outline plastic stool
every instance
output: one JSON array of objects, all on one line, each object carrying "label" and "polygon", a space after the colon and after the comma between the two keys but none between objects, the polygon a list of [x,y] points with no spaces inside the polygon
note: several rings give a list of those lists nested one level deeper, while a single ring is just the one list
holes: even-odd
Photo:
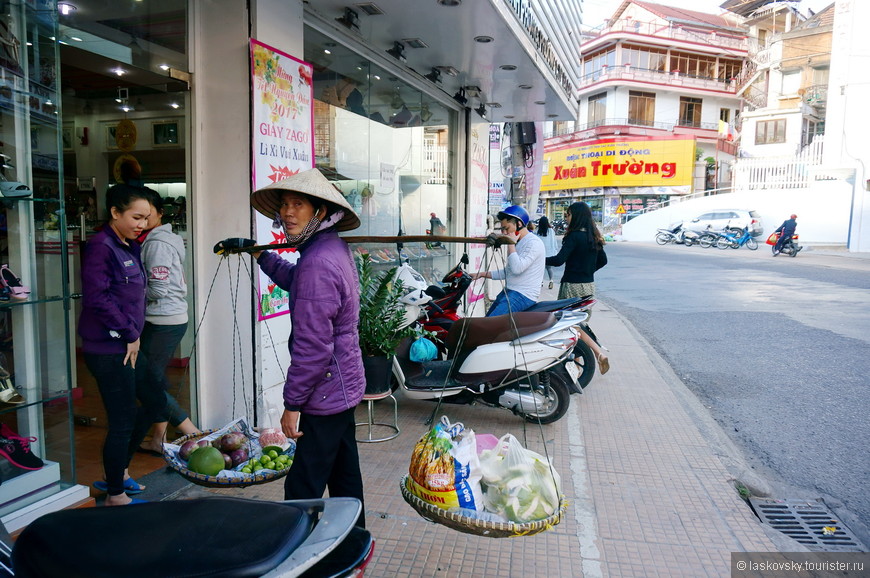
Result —
[{"label": "plastic stool", "polygon": [[[390,390],[384,392],[373,394],[364,394],[363,401],[367,402],[368,421],[354,424],[357,428],[364,426],[368,426],[368,438],[357,438],[357,442],[366,443],[383,442],[393,439],[399,435],[397,401]],[[373,403],[384,398],[390,398],[394,405],[394,424],[374,422],[373,411]],[[377,438],[373,438],[372,426],[379,426],[388,428],[394,432],[385,437]]]}]

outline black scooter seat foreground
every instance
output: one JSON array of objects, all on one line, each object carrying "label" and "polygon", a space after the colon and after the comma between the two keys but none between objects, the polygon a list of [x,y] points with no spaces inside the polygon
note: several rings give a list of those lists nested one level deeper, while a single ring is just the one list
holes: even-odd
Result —
[{"label": "black scooter seat foreground", "polygon": [[[223,497],[157,502],[119,507],[105,507],[59,511],[38,518],[21,533],[13,548],[12,561],[16,577],[56,576],[72,577],[147,577],[168,576],[179,577],[208,576],[249,577],[265,575],[293,556],[298,557],[296,568],[300,571],[321,558],[331,540],[337,544],[348,534],[359,511],[359,501],[351,498],[281,502],[272,502]],[[335,520],[333,524],[317,524],[321,511],[328,513],[330,500],[338,508],[356,505],[341,516],[350,520]],[[313,542],[309,547],[304,543],[310,536]]]}]

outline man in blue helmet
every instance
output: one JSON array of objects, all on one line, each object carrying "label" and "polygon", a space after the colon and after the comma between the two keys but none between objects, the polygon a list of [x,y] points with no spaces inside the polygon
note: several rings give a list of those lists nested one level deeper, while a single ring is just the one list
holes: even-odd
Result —
[{"label": "man in blue helmet", "polygon": [[536,303],[541,292],[541,282],[545,268],[546,252],[543,242],[537,235],[529,234],[528,225],[530,221],[528,211],[517,205],[511,205],[496,215],[500,222],[503,236],[511,238],[516,243],[507,245],[508,255],[506,267],[498,270],[472,274],[472,279],[489,278],[497,280],[506,279],[505,289],[500,292],[488,311],[486,316],[492,316],[523,311]]}]

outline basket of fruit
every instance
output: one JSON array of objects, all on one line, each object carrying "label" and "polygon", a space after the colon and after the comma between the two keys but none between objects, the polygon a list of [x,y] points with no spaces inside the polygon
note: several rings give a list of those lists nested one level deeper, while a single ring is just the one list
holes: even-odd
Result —
[{"label": "basket of fruit", "polygon": [[279,440],[274,431],[253,433],[241,419],[220,430],[207,430],[200,433],[186,435],[164,446],[164,458],[168,466],[192,482],[207,487],[244,487],[268,482],[281,478],[287,474],[292,464],[295,447],[281,434]]}]

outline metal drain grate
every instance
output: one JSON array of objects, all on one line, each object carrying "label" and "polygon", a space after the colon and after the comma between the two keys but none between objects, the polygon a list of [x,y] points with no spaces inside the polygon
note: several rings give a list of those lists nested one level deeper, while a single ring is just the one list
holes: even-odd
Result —
[{"label": "metal drain grate", "polygon": [[761,520],[767,524],[797,541],[812,551],[837,552],[863,552],[862,546],[849,529],[844,526],[821,502],[812,502],[758,498],[750,498],[750,503]]}]

